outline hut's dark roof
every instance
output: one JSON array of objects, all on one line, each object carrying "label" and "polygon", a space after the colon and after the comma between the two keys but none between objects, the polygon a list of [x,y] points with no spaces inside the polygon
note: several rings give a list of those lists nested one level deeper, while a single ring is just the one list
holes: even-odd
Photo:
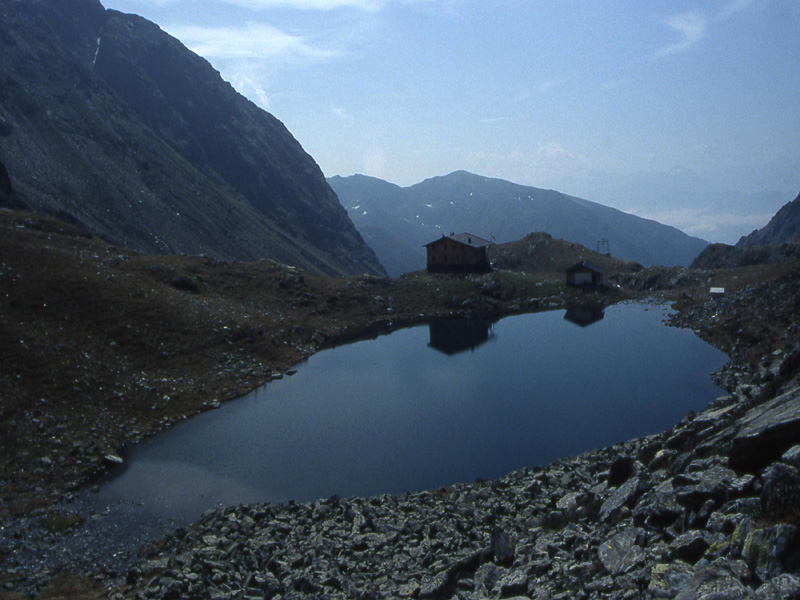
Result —
[{"label": "hut's dark roof", "polygon": [[583,261],[570,267],[566,270],[567,274],[581,270],[589,270],[599,274],[603,274],[604,270],[600,267],[588,261]]},{"label": "hut's dark roof", "polygon": [[493,244],[494,243],[469,233],[465,232],[464,233],[445,235],[438,239],[425,245],[426,247],[436,243],[446,238],[474,248],[482,248]]}]

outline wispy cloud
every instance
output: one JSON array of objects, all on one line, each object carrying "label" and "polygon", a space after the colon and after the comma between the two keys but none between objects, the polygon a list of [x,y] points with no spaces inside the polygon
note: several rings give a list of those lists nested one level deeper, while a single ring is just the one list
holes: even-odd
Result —
[{"label": "wispy cloud", "polygon": [[727,5],[722,8],[718,18],[725,20],[736,16],[750,8],[754,4],[754,0],[731,0]]},{"label": "wispy cloud", "polygon": [[678,35],[679,39],[675,42],[658,50],[656,53],[657,58],[685,52],[691,48],[705,37],[708,29],[708,17],[699,13],[689,12],[673,16],[665,20],[664,24],[670,28]]},{"label": "wispy cloud", "polygon": [[756,0],[731,0],[715,13],[709,14],[698,12],[685,12],[671,16],[663,20],[663,24],[670,28],[678,38],[675,42],[656,51],[656,57],[668,56],[688,51],[707,36],[711,28],[717,23],[735,18],[744,13],[754,5]]},{"label": "wispy cloud", "polygon": [[379,10],[386,4],[386,0],[222,0],[227,3],[249,9],[256,10],[274,8],[287,8],[309,10],[330,10],[342,8],[351,8],[370,11],[375,11]]},{"label": "wispy cloud", "polygon": [[248,23],[240,27],[210,27],[177,25],[164,27],[170,34],[180,39],[185,45],[198,54],[209,59],[257,59],[263,61],[302,62],[322,62],[339,57],[344,53],[338,50],[318,47],[305,36],[287,33],[267,24]]},{"label": "wispy cloud", "polygon": [[724,233],[739,230],[748,232],[764,225],[771,218],[772,214],[764,213],[739,214],[711,211],[700,208],[682,208],[671,210],[655,210],[644,208],[630,208],[625,211],[640,217],[657,221],[677,228],[690,235],[713,239]]}]

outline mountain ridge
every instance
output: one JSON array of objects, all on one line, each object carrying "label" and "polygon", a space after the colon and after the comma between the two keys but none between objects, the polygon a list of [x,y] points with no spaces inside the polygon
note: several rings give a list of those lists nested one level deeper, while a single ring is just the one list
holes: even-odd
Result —
[{"label": "mountain ridge", "polygon": [[[424,268],[424,253],[414,249],[450,231],[467,231],[488,239],[494,236],[497,241],[516,241],[533,232],[545,232],[553,236],[591,248],[602,240],[608,240],[613,256],[648,266],[659,264],[688,265],[708,243],[703,240],[691,237],[672,227],[587,200],[562,193],[460,171],[431,178],[405,188],[369,176],[332,177],[328,179],[358,229],[371,245],[390,274]],[[395,237],[404,241],[403,249],[396,248]]]},{"label": "mountain ridge", "polygon": [[742,238],[737,242],[736,247],[761,246],[769,246],[800,242],[800,193],[796,198],[782,206],[763,228],[755,230]]}]

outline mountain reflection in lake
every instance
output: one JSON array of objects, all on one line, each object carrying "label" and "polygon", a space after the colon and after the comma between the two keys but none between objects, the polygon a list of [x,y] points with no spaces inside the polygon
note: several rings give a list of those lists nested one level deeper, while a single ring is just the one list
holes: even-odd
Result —
[{"label": "mountain reflection in lake", "polygon": [[609,307],[589,328],[565,323],[565,311],[520,315],[492,322],[450,321],[400,330],[380,338],[342,346],[313,355],[292,378],[275,381],[237,401],[191,419],[141,444],[126,455],[126,464],[110,475],[88,499],[96,508],[117,502],[138,503],[157,516],[192,520],[212,505],[262,501],[311,500],[330,496],[369,495],[427,489],[482,478],[494,478],[518,468],[545,464],[555,459],[666,429],[722,393],[708,375],[723,364],[726,356],[696,337],[691,331],[663,326],[664,307],[628,304]]}]

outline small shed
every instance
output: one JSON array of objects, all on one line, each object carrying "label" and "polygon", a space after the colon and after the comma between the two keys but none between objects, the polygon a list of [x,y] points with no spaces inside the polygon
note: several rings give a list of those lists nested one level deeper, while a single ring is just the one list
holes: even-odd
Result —
[{"label": "small shed", "polygon": [[439,239],[425,245],[427,252],[427,271],[432,272],[469,272],[484,273],[491,270],[488,254],[488,249],[493,243],[477,236],[466,233],[444,235]]},{"label": "small shed", "polygon": [[583,287],[602,287],[604,270],[588,261],[583,261],[570,267],[566,271],[566,282],[568,286]]}]

